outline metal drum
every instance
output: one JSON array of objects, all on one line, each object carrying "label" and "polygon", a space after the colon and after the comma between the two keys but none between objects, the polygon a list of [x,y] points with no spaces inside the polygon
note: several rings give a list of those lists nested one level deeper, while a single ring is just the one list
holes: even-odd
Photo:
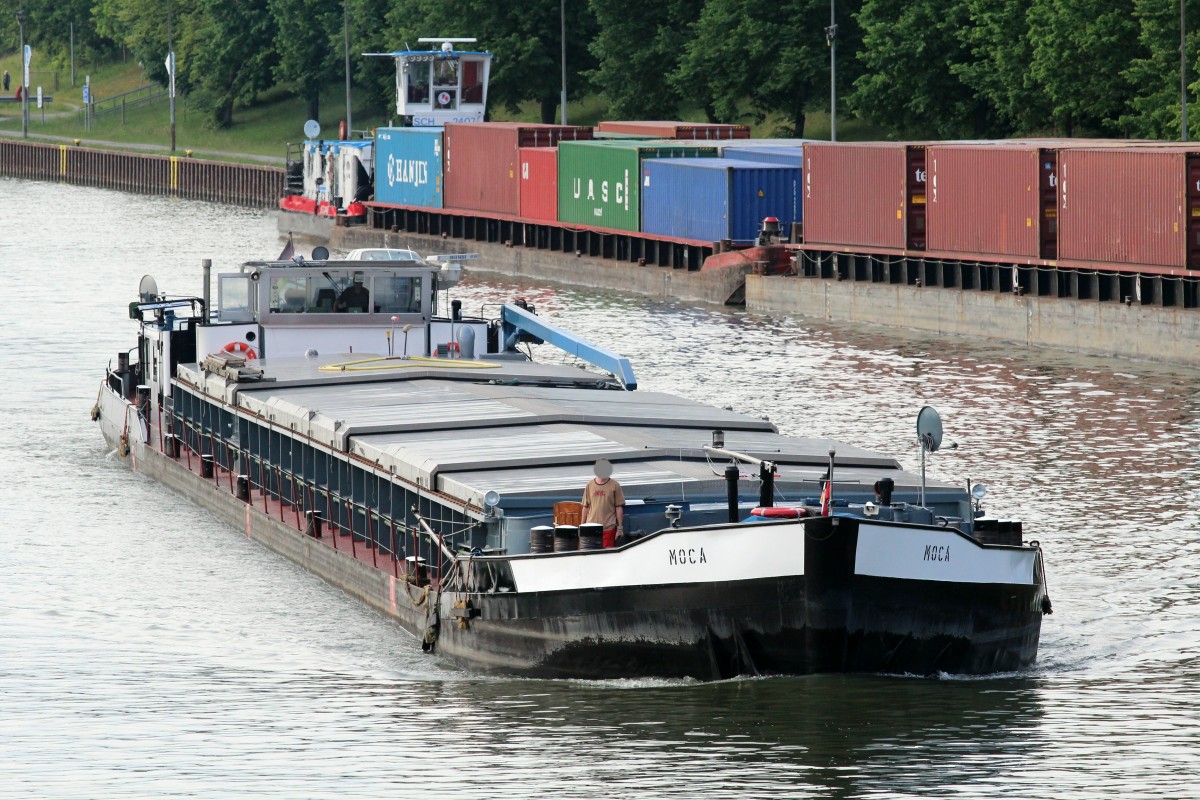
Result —
[{"label": "metal drum", "polygon": [[579,527],[572,525],[560,525],[554,527],[554,542],[553,546],[554,552],[574,551],[579,549]]},{"label": "metal drum", "polygon": [[535,526],[530,529],[530,553],[545,553],[554,551],[554,527],[547,525]]},{"label": "metal drum", "polygon": [[598,550],[603,548],[603,525],[596,523],[584,523],[578,527],[579,537],[579,550]]}]

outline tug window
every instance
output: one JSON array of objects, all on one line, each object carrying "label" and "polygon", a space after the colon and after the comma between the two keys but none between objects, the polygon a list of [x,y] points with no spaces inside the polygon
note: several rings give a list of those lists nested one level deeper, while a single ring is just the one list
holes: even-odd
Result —
[{"label": "tug window", "polygon": [[421,295],[422,279],[417,277],[390,275],[375,275],[374,283],[375,312],[393,314],[404,313],[421,313]]},{"label": "tug window", "polygon": [[248,322],[254,319],[251,303],[250,278],[243,275],[220,275],[218,281],[218,288],[219,320],[223,322]]},{"label": "tug window", "polygon": [[303,277],[287,276],[289,277],[277,277],[272,280],[270,290],[270,308],[272,312],[281,313],[293,313],[305,311],[308,292],[306,288],[307,280]]},{"label": "tug window", "polygon": [[406,66],[407,80],[407,103],[426,103],[429,99],[430,65],[426,63],[411,63]]}]

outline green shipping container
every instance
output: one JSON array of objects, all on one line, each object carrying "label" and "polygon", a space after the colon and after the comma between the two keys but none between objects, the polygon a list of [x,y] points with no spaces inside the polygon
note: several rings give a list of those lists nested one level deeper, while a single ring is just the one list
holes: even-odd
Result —
[{"label": "green shipping container", "polygon": [[642,160],[649,158],[714,157],[718,154],[715,146],[703,146],[687,142],[658,140],[650,141],[603,140],[599,141],[564,141],[559,143],[558,167],[559,221],[593,227],[637,232],[641,230],[641,184],[643,179]]}]

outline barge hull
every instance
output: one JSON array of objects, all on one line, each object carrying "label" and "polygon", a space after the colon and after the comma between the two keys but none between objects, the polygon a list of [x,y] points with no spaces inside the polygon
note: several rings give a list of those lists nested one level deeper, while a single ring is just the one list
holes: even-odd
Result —
[{"label": "barge hull", "polygon": [[[688,677],[706,680],[745,675],[800,674],[837,671],[931,674],[941,672],[976,674],[1029,667],[1035,660],[1045,586],[1038,580],[1023,586],[886,579],[855,574],[854,552],[858,539],[858,520],[821,518],[805,522],[804,573],[752,580],[535,592],[489,591],[452,592],[417,586],[387,570],[303,533],[280,508],[277,516],[236,497],[223,470],[209,480],[141,440],[157,441],[157,432],[140,426],[134,407],[106,389],[100,399],[100,426],[108,446],[118,450],[127,419],[133,422],[127,459],[133,469],[183,494],[259,543],[398,622],[430,649],[474,670],[543,678]],[[503,578],[505,558],[475,561],[492,565]]]}]

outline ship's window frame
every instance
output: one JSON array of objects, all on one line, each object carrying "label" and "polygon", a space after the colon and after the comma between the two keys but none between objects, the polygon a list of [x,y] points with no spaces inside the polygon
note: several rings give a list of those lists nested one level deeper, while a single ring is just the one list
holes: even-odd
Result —
[{"label": "ship's window frame", "polygon": [[236,273],[224,273],[218,275],[218,321],[241,323],[254,322],[258,299],[251,275]]}]

